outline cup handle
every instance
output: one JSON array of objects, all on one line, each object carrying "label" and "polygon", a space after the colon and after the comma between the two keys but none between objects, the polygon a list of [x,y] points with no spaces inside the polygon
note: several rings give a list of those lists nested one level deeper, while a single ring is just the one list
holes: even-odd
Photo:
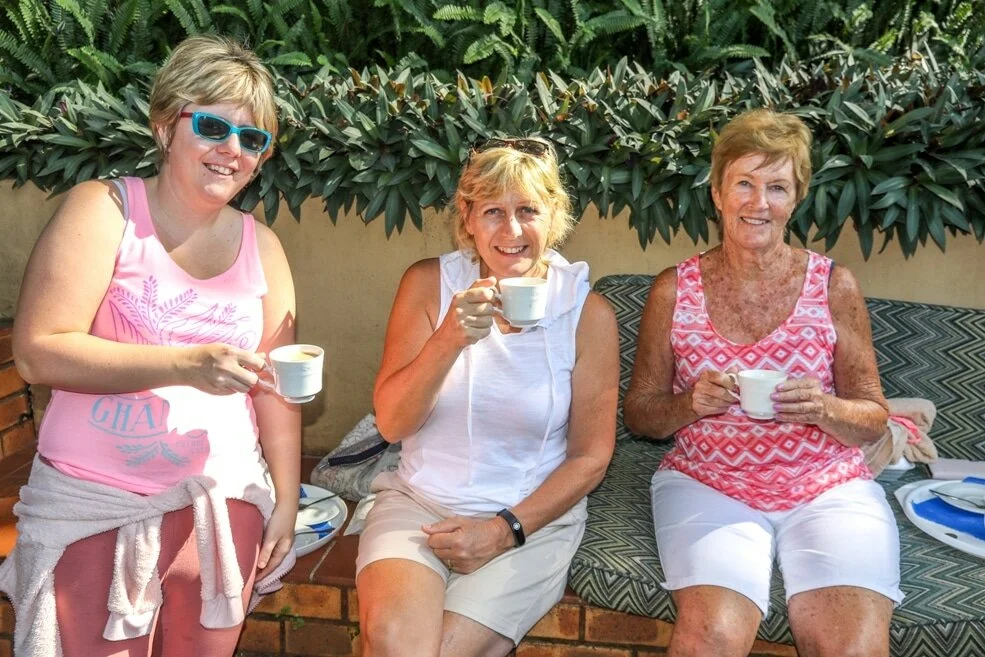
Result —
[{"label": "cup handle", "polygon": [[[738,377],[736,373],[732,372],[725,372],[725,374],[732,382],[736,387],[739,387]],[[728,388],[727,390],[729,393],[736,401],[740,401],[740,396]]]},{"label": "cup handle", "polygon": [[[272,392],[276,393],[276,372],[272,365],[268,355],[264,355],[264,365],[257,373],[258,378],[257,385],[262,389],[268,392]],[[270,380],[263,378],[264,373],[269,373],[270,377]]]}]

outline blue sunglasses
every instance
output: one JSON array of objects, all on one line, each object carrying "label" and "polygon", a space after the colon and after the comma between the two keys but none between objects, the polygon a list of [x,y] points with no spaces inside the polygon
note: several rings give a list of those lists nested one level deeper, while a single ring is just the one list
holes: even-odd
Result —
[{"label": "blue sunglasses", "polygon": [[236,134],[239,138],[240,144],[244,149],[257,154],[261,154],[266,151],[270,144],[272,137],[271,133],[254,126],[236,127],[224,118],[203,112],[181,112],[179,116],[183,118],[191,118],[193,132],[198,136],[213,142],[223,142],[232,134]]}]

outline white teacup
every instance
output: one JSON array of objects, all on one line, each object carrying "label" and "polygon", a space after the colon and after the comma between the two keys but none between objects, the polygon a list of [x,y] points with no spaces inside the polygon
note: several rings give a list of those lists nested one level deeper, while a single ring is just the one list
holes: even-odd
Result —
[{"label": "white teacup", "polygon": [[773,401],[770,397],[777,386],[788,378],[786,373],[778,371],[762,369],[740,371],[738,374],[727,373],[740,389],[740,406],[747,415],[755,419],[766,420],[774,418]]},{"label": "white teacup", "polygon": [[502,305],[502,314],[512,326],[518,327],[534,326],[545,315],[548,296],[547,279],[531,277],[515,277],[499,280],[499,295]]},{"label": "white teacup", "polygon": [[294,344],[279,347],[272,350],[268,356],[273,374],[273,389],[287,401],[291,403],[302,403],[311,401],[322,388],[322,373],[324,361],[324,350],[316,345],[304,344]]}]

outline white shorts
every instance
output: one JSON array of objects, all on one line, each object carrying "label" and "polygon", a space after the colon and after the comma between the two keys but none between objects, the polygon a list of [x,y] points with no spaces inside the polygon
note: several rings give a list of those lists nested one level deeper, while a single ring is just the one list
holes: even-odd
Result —
[{"label": "white shorts", "polygon": [[360,537],[356,567],[357,575],[366,565],[381,559],[398,558],[420,563],[432,569],[446,581],[444,609],[469,618],[518,643],[529,630],[562,598],[566,585],[569,566],[584,533],[587,514],[584,498],[560,517],[529,536],[523,546],[505,552],[470,574],[452,573],[427,545],[427,538],[420,527],[455,515],[453,511],[432,503],[408,486],[393,472],[383,472],[371,484],[377,496]]},{"label": "white shorts", "polygon": [[651,481],[651,494],[656,540],[666,580],[661,586],[670,591],[698,585],[715,585],[735,591],[754,601],[766,618],[769,606],[769,595],[773,561],[777,557],[785,586],[786,600],[801,592],[833,586],[853,586],[875,591],[897,604],[901,602],[898,528],[882,487],[872,481],[856,479],[832,488],[808,503],[788,511],[762,512],[674,470],[658,470]]}]

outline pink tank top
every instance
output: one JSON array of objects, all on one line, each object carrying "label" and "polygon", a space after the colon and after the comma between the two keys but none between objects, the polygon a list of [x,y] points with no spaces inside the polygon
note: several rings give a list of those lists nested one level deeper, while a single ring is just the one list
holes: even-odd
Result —
[{"label": "pink tank top", "polygon": [[[813,425],[754,420],[746,415],[737,402],[722,415],[708,416],[680,429],[675,435],[675,444],[659,467],[676,470],[762,511],[784,511],[808,502],[830,488],[855,478],[872,479],[859,448],[846,446]],[[791,378],[816,377],[826,392],[834,393],[833,362],[837,337],[828,306],[828,281],[833,261],[810,251],[804,285],[792,314],[772,333],[754,344],[736,344],[721,336],[712,325],[707,312],[698,255],[677,265],[677,294],[670,339],[675,361],[674,393],[680,393],[692,387],[703,370],[725,371],[734,366],[743,369],[772,369],[786,372]]]},{"label": "pink tank top", "polygon": [[[64,474],[143,494],[158,493],[192,475],[205,474],[220,479],[224,469],[259,460],[258,435],[252,401],[248,394],[211,395],[189,386],[174,386],[121,394],[87,394],[55,389],[39,430],[39,452]],[[125,178],[126,221],[113,276],[90,329],[92,335],[119,342],[149,345],[191,346],[220,342],[255,352],[263,329],[262,299],[267,290],[251,215],[242,215],[242,242],[236,260],[228,270],[208,280],[194,279],[175,263],[159,241],[149,214],[145,186],[140,178]]]}]

